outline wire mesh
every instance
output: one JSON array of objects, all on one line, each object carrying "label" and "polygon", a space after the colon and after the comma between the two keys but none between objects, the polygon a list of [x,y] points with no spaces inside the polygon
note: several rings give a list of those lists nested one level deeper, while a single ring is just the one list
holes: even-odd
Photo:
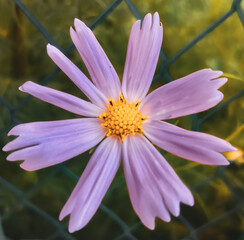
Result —
[{"label": "wire mesh", "polygon": [[[0,183],[2,187],[7,189],[16,196],[16,203],[4,212],[1,218],[3,226],[8,223],[8,220],[12,218],[18,209],[24,207],[29,209],[34,212],[54,228],[45,239],[81,239],[67,231],[67,224],[60,222],[52,215],[42,209],[32,202],[32,195],[46,184],[52,178],[60,174],[64,177],[70,178],[72,181],[77,182],[78,176],[64,164],[60,164],[48,172],[44,172],[42,177],[32,186],[25,190],[21,190],[11,182],[0,176]],[[237,213],[243,215],[244,201],[238,191],[233,187],[224,173],[226,168],[218,167],[214,173],[209,177],[190,187],[194,193],[204,186],[217,179],[221,179],[229,190],[234,200],[232,207],[209,221],[197,227],[182,214],[176,219],[185,226],[188,231],[183,237],[175,238],[183,240],[190,239],[199,240],[198,234],[203,231],[220,223],[227,219],[232,215]],[[196,44],[217,28],[224,22],[231,18],[235,13],[244,27],[244,15],[241,6],[242,0],[234,0],[228,11],[199,34],[169,59],[161,49],[160,57],[162,61],[158,74],[154,77],[153,84],[157,84],[164,77],[168,82],[172,80],[169,70],[170,65],[173,63]],[[105,215],[115,222],[119,228],[117,236],[110,236],[108,231],[105,239],[112,239],[116,240],[125,239],[138,239],[137,231],[142,225],[139,220],[130,224],[120,218],[116,212],[103,204],[101,204],[100,209]],[[13,106],[1,96],[0,103],[5,110],[8,111],[10,121],[0,130],[0,137],[2,137],[15,125],[21,122],[17,116],[22,111],[32,98],[31,96],[27,96],[21,99],[17,105]],[[88,26],[92,29],[99,28],[100,24],[123,3],[135,18],[141,19],[142,15],[138,9],[134,5],[132,0],[115,0],[105,8],[105,10]],[[197,115],[192,115],[192,130],[199,130],[200,126],[207,120],[211,118],[218,112],[244,96],[244,89],[217,106],[202,117]],[[20,0],[12,0],[39,32],[47,41],[60,49],[59,45],[43,26],[41,23]],[[47,75],[42,78],[40,82],[43,85],[48,85],[59,72],[59,68],[56,68]],[[125,185],[125,181],[120,179],[107,193],[107,197],[118,189],[121,185]],[[63,51],[67,56],[75,49],[73,44]],[[11,239],[1,234],[0,230],[0,235],[1,239]],[[160,237],[154,239],[165,239],[161,231]],[[244,239],[244,235],[242,233],[237,239]],[[85,235],[86,239],[91,239]]]}]

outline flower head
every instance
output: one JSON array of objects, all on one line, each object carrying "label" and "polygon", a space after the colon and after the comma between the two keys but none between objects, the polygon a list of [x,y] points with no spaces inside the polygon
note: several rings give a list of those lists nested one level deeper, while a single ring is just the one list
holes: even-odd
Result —
[{"label": "flower head", "polygon": [[163,30],[158,13],[145,15],[142,25],[140,20],[136,21],[131,29],[123,77],[121,85],[118,75],[90,29],[84,23],[76,18],[74,23],[75,29],[70,28],[71,37],[90,74],[93,84],[62,52],[48,43],[47,48],[48,55],[58,66],[88,98],[90,102],[59,91],[30,82],[27,82],[20,87],[21,91],[26,92],[44,101],[86,118],[78,118],[69,120],[27,123],[16,126],[7,134],[19,136],[4,147],[4,151],[15,151],[6,158],[10,161],[25,160],[20,165],[23,169],[31,171],[43,168],[63,162],[80,154],[99,144],[87,165],[81,177],[67,202],[60,213],[60,220],[70,214],[69,231],[74,232],[85,226],[96,212],[119,167],[122,157],[125,177],[130,197],[134,210],[145,226],[154,230],[156,217],[168,222],[171,214],[178,217],[180,210],[180,202],[191,206],[195,203],[192,194],[153,144],[177,156],[204,164],[217,165],[225,165],[229,163],[221,153],[236,150],[228,142],[208,134],[185,130],[161,120],[170,119],[200,112],[213,107],[222,100],[223,94],[218,90],[228,79],[221,78],[222,72],[205,69],[198,71],[160,87],[147,95],[156,67],[162,42]]},{"label": "flower head", "polygon": [[134,103],[130,103],[126,101],[126,100],[121,93],[119,100],[115,101],[112,100],[114,99],[108,99],[109,104],[108,107],[107,111],[100,115],[99,118],[103,120],[102,126],[107,130],[107,134],[106,135],[107,137],[112,135],[115,136],[120,137],[122,141],[123,142],[126,136],[129,135],[134,135],[137,133],[142,133],[142,124],[147,118],[148,117],[143,117],[140,111],[139,110],[139,99],[138,101]]}]

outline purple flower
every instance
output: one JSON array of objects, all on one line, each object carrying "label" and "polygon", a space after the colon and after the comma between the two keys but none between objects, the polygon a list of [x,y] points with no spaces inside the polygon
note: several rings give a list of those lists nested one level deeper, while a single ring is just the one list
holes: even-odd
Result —
[{"label": "purple flower", "polygon": [[84,23],[76,18],[74,23],[75,29],[70,28],[71,37],[90,74],[93,83],[67,58],[56,48],[48,43],[47,48],[48,55],[89,99],[89,102],[68,94],[30,82],[27,82],[20,87],[21,91],[26,92],[44,101],[86,118],[78,118],[69,120],[27,123],[16,126],[7,134],[19,136],[4,147],[4,151],[16,150],[8,156],[7,160],[12,161],[25,160],[20,165],[23,169],[31,171],[43,168],[63,162],[80,154],[99,144],[91,158],[75,188],[60,214],[60,220],[70,214],[69,231],[74,232],[84,227],[90,220],[98,208],[118,169],[122,158],[125,177],[130,197],[134,210],[144,225],[150,229],[155,229],[155,216],[169,223],[171,214],[178,217],[180,210],[180,202],[191,206],[195,203],[192,194],[180,179],[165,159],[152,144],[180,157],[203,164],[218,165],[229,165],[228,160],[220,153],[237,150],[227,142],[209,134],[185,130],[161,120],[166,120],[204,111],[214,106],[222,100],[223,94],[218,90],[228,79],[220,77],[223,72],[206,69],[198,71],[160,87],[147,95],[157,64],[163,36],[163,29],[157,12],[153,15],[147,13],[141,26],[141,20],[136,21],[131,29],[123,77],[121,86],[119,78],[109,60],[90,29]]}]

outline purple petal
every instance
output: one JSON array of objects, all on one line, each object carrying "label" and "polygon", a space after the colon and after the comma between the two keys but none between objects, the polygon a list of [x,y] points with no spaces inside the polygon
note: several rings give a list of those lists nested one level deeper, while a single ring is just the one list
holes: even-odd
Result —
[{"label": "purple petal", "polygon": [[214,71],[210,69],[201,70],[167,84],[155,90],[151,93],[144,99],[140,105],[140,108],[143,114],[151,119],[157,120],[161,120],[175,118],[199,112],[204,111],[214,106],[220,102],[223,98],[223,94],[218,90],[222,85],[226,83],[227,79],[223,78],[215,79],[223,74],[221,71]]},{"label": "purple petal", "polygon": [[44,101],[59,107],[73,113],[84,116],[91,117],[96,117],[103,113],[104,110],[91,103],[86,101],[79,98],[63,92],[46,87],[40,85],[29,81],[25,83],[19,88],[19,89],[24,92],[28,93],[31,95]]},{"label": "purple petal", "polygon": [[55,47],[49,44],[47,46],[47,52],[49,56],[62,71],[71,79],[74,83],[93,103],[102,108],[106,107],[107,100],[103,93],[95,87],[89,79],[81,72],[79,68],[75,65],[59,50]]},{"label": "purple petal", "polygon": [[194,202],[193,196],[187,187],[183,183],[171,167],[163,157],[144,136],[139,134],[134,136],[127,136],[124,141],[122,150],[123,158],[124,171],[127,184],[131,201],[134,209],[144,225],[150,229],[154,229],[155,225],[155,217],[158,217],[167,222],[170,221],[170,211],[174,216],[179,216],[180,206],[180,202],[193,206]]},{"label": "purple petal", "polygon": [[3,149],[3,151],[9,151],[16,150],[12,153],[7,157],[7,160],[12,161],[24,160],[24,162],[20,165],[23,169],[31,171],[47,167],[63,162],[80,154],[92,148],[102,140],[106,134],[104,129],[101,125],[99,119],[93,118],[85,118],[81,119],[77,119],[46,122],[36,122],[18,125],[11,130],[8,135],[14,135],[18,137],[6,145]]},{"label": "purple petal", "polygon": [[60,214],[60,221],[66,216],[70,214],[69,231],[72,232],[76,231],[84,227],[90,220],[97,210],[115,175],[118,169],[120,164],[121,152],[121,142],[118,138],[112,137],[108,137],[100,144],[89,161],[80,179],[72,193],[70,197],[63,208]]},{"label": "purple petal", "polygon": [[219,153],[224,152],[233,151],[237,150],[229,143],[224,140],[208,134],[198,132],[190,131],[183,129],[169,123],[156,120],[147,122],[143,124],[143,130],[145,134],[148,139],[161,148],[173,154],[183,158],[204,164],[215,165],[228,165],[229,163],[225,157]]},{"label": "purple petal", "polygon": [[136,21],[133,26],[131,30],[128,46],[123,77],[122,84],[122,90],[125,97],[129,102],[134,102],[138,99],[143,99],[146,95],[149,89],[155,72],[162,42],[163,34],[163,28],[160,22],[159,16],[157,12],[153,15],[153,18],[151,14],[147,14],[144,19],[141,28],[141,21]]},{"label": "purple petal", "polygon": [[93,33],[81,20],[75,19],[74,24],[76,32],[72,29],[74,28],[70,28],[70,32],[72,40],[74,43],[80,55],[83,60],[92,79],[96,87],[104,93],[107,98],[119,99],[118,98],[121,91],[121,86],[119,78],[117,74],[105,53],[100,45],[96,39]]}]

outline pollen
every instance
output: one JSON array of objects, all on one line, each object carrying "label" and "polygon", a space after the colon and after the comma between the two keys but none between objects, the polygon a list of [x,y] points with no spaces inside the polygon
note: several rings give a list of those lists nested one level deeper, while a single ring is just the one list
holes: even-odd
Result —
[{"label": "pollen", "polygon": [[112,99],[108,99],[108,104],[107,111],[103,113],[98,117],[103,120],[101,125],[107,130],[107,134],[106,135],[107,137],[113,135],[120,137],[123,142],[125,138],[128,135],[134,135],[137,133],[143,133],[142,127],[141,127],[143,123],[147,118],[146,116],[142,116],[141,112],[139,110],[139,106],[140,102],[138,99],[135,103],[130,103],[126,101],[122,94],[121,94],[119,100],[115,101]]}]

